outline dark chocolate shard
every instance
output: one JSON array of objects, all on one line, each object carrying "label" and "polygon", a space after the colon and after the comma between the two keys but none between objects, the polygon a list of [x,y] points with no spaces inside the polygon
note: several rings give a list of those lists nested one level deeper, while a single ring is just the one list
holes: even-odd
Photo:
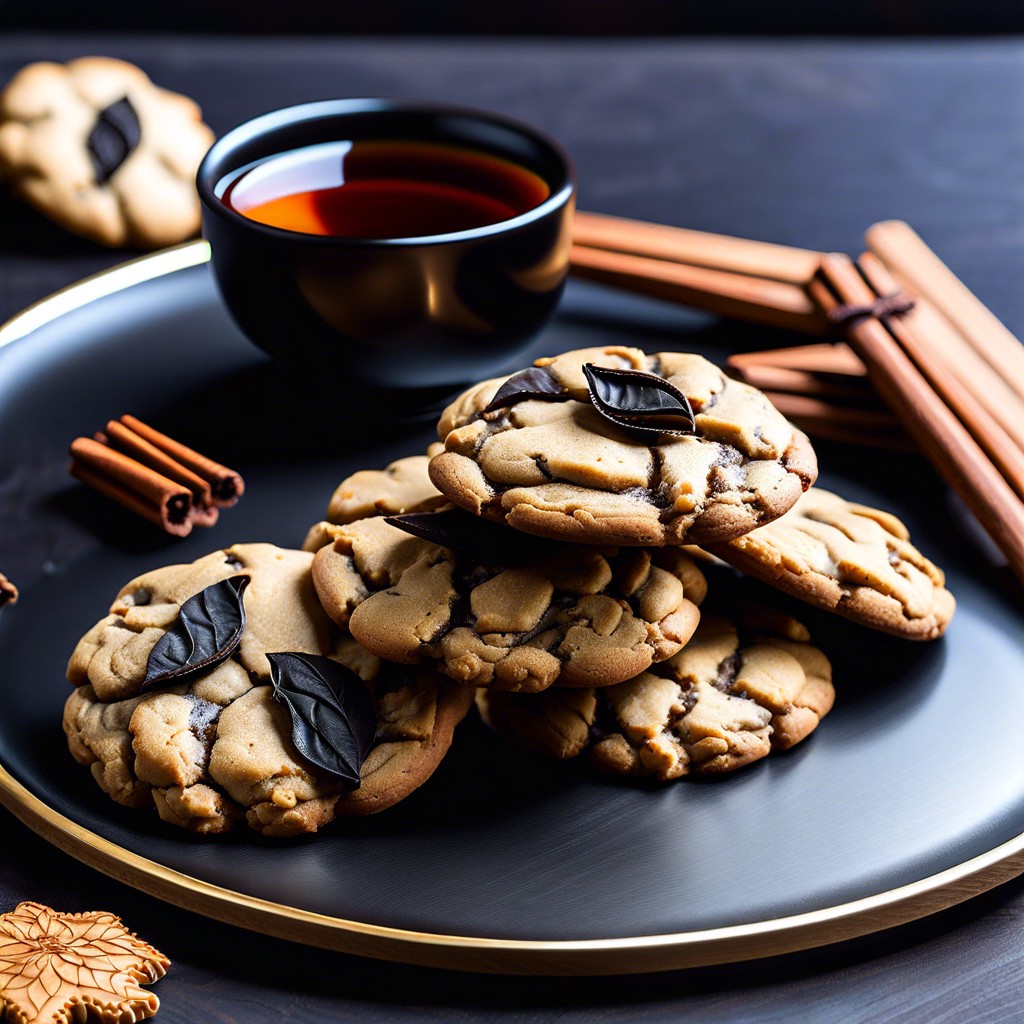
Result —
[{"label": "dark chocolate shard", "polygon": [[483,566],[516,566],[538,561],[566,551],[566,545],[523,533],[513,528],[476,516],[462,508],[450,507],[441,510],[386,517],[388,523],[406,532],[463,555]]},{"label": "dark chocolate shard", "polygon": [[102,184],[108,181],[137,146],[141,136],[141,127],[134,108],[127,96],[101,110],[87,140],[87,145],[94,167],[96,184]]},{"label": "dark chocolate shard", "polygon": [[565,391],[550,368],[546,366],[532,366],[513,375],[501,385],[491,401],[482,412],[489,412],[527,400],[534,399],[553,401],[567,401],[571,396]]},{"label": "dark chocolate shard", "polygon": [[18,588],[2,573],[0,573],[0,608],[8,604],[15,604],[18,598]]},{"label": "dark chocolate shard", "polygon": [[249,576],[238,575],[211,585],[182,604],[177,621],[157,642],[150,653],[141,689],[145,691],[187,681],[214,668],[228,658],[238,648],[245,626],[243,594],[249,582]]},{"label": "dark chocolate shard", "polygon": [[364,682],[354,672],[329,658],[301,653],[276,653],[268,655],[275,698],[287,706],[292,722],[292,741],[301,755],[315,766],[346,781],[353,788],[359,788],[361,764],[374,744],[377,722],[374,702]]},{"label": "dark chocolate shard", "polygon": [[696,432],[695,417],[688,398],[676,387],[664,378],[642,371],[602,367],[586,363],[583,368],[588,381],[592,404],[602,416],[621,427],[644,434],[688,435]]}]

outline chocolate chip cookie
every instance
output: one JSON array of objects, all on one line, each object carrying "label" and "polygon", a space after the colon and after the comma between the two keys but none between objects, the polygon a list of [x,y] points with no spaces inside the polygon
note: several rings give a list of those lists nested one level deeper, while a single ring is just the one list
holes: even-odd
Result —
[{"label": "chocolate chip cookie", "polygon": [[[552,686],[601,686],[619,682],[678,652],[692,634],[706,589],[705,579],[688,556],[676,549],[625,549],[573,546],[536,540],[454,509],[402,518],[419,520],[421,532],[415,536],[377,516],[346,525],[323,524],[324,533],[333,539],[315,555],[311,576],[327,613],[371,652],[390,661],[409,664],[436,659],[444,673],[462,683],[529,692]],[[493,531],[495,537],[479,539],[480,531]],[[466,545],[480,539],[471,552]]]},{"label": "chocolate chip cookie", "polygon": [[444,411],[437,430],[446,450],[430,462],[431,481],[452,501],[471,512],[535,535],[576,542],[655,546],[727,541],[781,516],[815,480],[818,466],[808,438],[793,427],[758,390],[729,378],[701,356],[682,353],[647,354],[636,348],[609,347],[578,350],[545,360],[510,378],[487,381],[468,390]]},{"label": "chocolate chip cookie", "polygon": [[325,656],[333,649],[333,626],[318,602],[310,577],[311,554],[264,544],[241,544],[208,555],[192,563],[168,566],[145,573],[122,588],[110,608],[110,613],[83,636],[68,662],[67,677],[76,686],[91,684],[99,701],[118,701],[140,694],[152,650],[177,621],[183,604],[210,586],[238,577],[249,580],[243,598],[246,621],[236,655],[240,665],[258,681],[269,682],[270,668],[266,653],[276,651],[295,651]]},{"label": "chocolate chip cookie", "polygon": [[777,521],[731,542],[708,546],[711,551],[740,570],[809,603],[884,632],[914,640],[930,640],[942,635],[955,610],[955,599],[944,587],[944,573],[911,544],[908,531],[900,520],[886,512],[847,501],[836,494],[814,487],[799,499],[793,509]]},{"label": "chocolate chip cookie", "polygon": [[309,574],[313,555],[262,544],[240,544],[188,564],[166,567],[140,576],[121,590],[108,616],[82,638],[70,660],[69,677],[76,687],[65,704],[64,727],[73,757],[90,768],[100,788],[124,806],[155,807],[164,820],[198,832],[224,832],[244,818],[254,830],[274,837],[314,831],[337,816],[377,813],[406,797],[430,776],[451,744],[452,732],[472,704],[472,692],[439,676],[433,667],[389,668],[335,629],[316,601]]},{"label": "chocolate chip cookie", "polygon": [[722,617],[705,615],[690,642],[679,654],[626,682],[605,689],[547,691],[532,696],[480,690],[476,699],[485,720],[500,734],[554,758],[571,758],[587,752],[592,764],[601,771],[627,776],[650,776],[665,782],[689,774],[728,772],[766,756],[772,749],[785,750],[809,735],[832,706],[834,697],[830,664],[824,654],[810,644],[806,628],[788,617],[769,612],[737,624]]},{"label": "chocolate chip cookie", "polygon": [[194,181],[198,165],[214,138],[192,99],[155,86],[139,68],[123,61],[102,57],[84,57],[63,65],[44,61],[22,68],[0,95],[0,177],[8,179],[14,193],[69,230],[106,245],[157,248],[180,242],[200,231],[200,207]]},{"label": "chocolate chip cookie", "polygon": [[342,643],[332,657],[366,677],[373,705],[373,744],[360,767],[358,789],[309,762],[297,749],[288,712],[268,685],[257,685],[237,661],[229,660],[192,682],[114,702],[101,702],[90,684],[76,688],[66,701],[63,725],[73,757],[91,771],[100,788],[119,804],[139,808],[154,806],[163,820],[198,833],[222,833],[245,819],[252,829],[266,836],[283,837],[316,831],[336,817],[372,814],[394,805],[427,781],[451,745],[453,730],[472,704],[472,691],[440,677],[432,667],[382,670],[378,660],[358,651],[350,640]]}]

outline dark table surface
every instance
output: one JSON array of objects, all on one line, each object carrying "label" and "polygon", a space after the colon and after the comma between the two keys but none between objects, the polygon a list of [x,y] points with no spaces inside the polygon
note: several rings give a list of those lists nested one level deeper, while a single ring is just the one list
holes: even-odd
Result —
[{"label": "dark table surface", "polygon": [[[581,208],[827,250],[859,251],[865,227],[890,216],[908,220],[1018,336],[1024,331],[1024,41],[916,43],[599,42],[298,40],[58,35],[8,36],[0,42],[0,82],[30,61],[99,53],[138,62],[158,83],[196,97],[217,133],[258,112],[307,99],[351,95],[403,96],[466,103],[518,116],[559,137],[576,161]],[[517,1021],[662,1020],[885,1022],[1012,1022],[1024,1015],[1024,882],[1017,881],[926,920],[829,948],[752,963],[607,980],[494,978],[386,964],[297,947],[192,916],[105,878],[45,844],[4,811],[0,813],[0,913],[29,898],[69,911],[101,908],[116,912],[175,962],[159,988],[162,1021],[489,1020]],[[59,287],[129,257],[69,237],[35,214],[0,195],[0,321]]]}]

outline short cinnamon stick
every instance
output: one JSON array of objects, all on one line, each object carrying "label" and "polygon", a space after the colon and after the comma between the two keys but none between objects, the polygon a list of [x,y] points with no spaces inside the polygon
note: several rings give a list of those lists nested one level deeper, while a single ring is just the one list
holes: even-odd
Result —
[{"label": "short cinnamon stick", "polygon": [[914,451],[914,446],[895,418],[885,411],[874,409],[853,409],[806,396],[775,392],[768,390],[763,393],[780,412],[811,436],[895,450]]},{"label": "short cinnamon stick", "polygon": [[801,285],[579,245],[573,245],[570,255],[571,270],[578,277],[703,309],[722,316],[819,335],[829,330],[828,325]]},{"label": "short cinnamon stick", "polygon": [[0,573],[0,608],[17,602],[19,592],[16,586],[2,573]]},{"label": "short cinnamon stick", "polygon": [[70,452],[72,456],[71,473],[84,483],[111,498],[175,536],[185,536],[191,531],[193,523],[191,519],[192,495],[188,488],[118,452],[90,438],[81,437],[72,442]]},{"label": "short cinnamon stick", "polygon": [[803,396],[832,400],[838,403],[852,403],[859,407],[880,405],[880,400],[870,387],[866,376],[842,378],[798,370],[764,364],[735,364],[731,358],[727,360],[727,368],[732,375],[763,391],[769,390]]},{"label": "short cinnamon stick", "polygon": [[240,474],[199,453],[149,426],[131,415],[120,416],[120,422],[139,437],[166,454],[209,484],[211,492],[211,504],[220,508],[233,506],[244,492],[244,482]]},{"label": "short cinnamon stick", "polygon": [[[1013,574],[1024,584],[1024,504],[954,413],[946,405],[883,324],[871,316],[849,322],[846,337],[866,365],[873,384],[940,475],[959,494],[1006,557]],[[843,304],[864,305],[873,303],[876,297],[847,256],[835,253],[822,259],[821,278],[812,283],[812,293],[826,312]]]},{"label": "short cinnamon stick", "polygon": [[102,444],[106,444],[168,478],[189,488],[193,499],[191,514],[194,525],[210,527],[218,521],[219,509],[212,504],[210,483],[168,455],[120,422],[111,420],[106,424],[105,432],[96,434],[96,440]]}]

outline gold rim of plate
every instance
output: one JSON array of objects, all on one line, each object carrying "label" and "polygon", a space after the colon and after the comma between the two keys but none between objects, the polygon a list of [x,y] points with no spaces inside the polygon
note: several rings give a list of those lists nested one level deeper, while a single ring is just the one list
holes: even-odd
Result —
[{"label": "gold rim of plate", "polygon": [[[0,803],[35,832],[66,853],[117,880],[184,909],[268,935],[341,952],[425,966],[490,973],[561,975],[590,975],[652,972],[760,958],[826,945],[889,928],[941,911],[1024,873],[1024,833],[962,863],[912,883],[843,904],[776,919],[698,931],[619,938],[570,941],[515,940],[418,932],[328,916],[226,889],[169,868],[109,841],[57,812],[0,766]],[[89,303],[144,282],[209,262],[209,245],[203,241],[195,241],[135,259],[89,277],[31,305],[0,327],[0,348]]]}]

